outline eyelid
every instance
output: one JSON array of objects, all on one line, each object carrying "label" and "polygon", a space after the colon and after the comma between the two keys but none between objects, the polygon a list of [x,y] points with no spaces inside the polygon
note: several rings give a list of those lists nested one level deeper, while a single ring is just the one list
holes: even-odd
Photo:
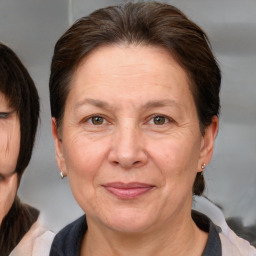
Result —
[{"label": "eyelid", "polygon": [[7,112],[0,112],[0,117],[1,119],[5,119],[9,117],[8,116],[11,114]]},{"label": "eyelid", "polygon": [[15,112],[13,111],[9,111],[11,112],[0,112],[0,119],[6,119],[13,113]]}]

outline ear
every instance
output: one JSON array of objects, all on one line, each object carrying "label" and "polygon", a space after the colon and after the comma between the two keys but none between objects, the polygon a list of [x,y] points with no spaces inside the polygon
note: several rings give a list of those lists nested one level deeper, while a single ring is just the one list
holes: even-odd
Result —
[{"label": "ear", "polygon": [[57,123],[55,118],[53,118],[51,119],[52,129],[52,135],[54,140],[55,148],[55,152],[56,160],[59,170],[64,174],[62,175],[67,176],[66,166],[65,159],[63,155],[63,150],[62,139],[60,138],[57,126]]},{"label": "ear", "polygon": [[201,172],[202,172],[204,168],[201,167],[205,164],[207,166],[209,163],[212,157],[214,148],[214,144],[218,129],[218,117],[216,116],[214,116],[210,125],[205,129],[205,133],[202,139],[201,145],[200,156],[198,164],[198,171]]}]

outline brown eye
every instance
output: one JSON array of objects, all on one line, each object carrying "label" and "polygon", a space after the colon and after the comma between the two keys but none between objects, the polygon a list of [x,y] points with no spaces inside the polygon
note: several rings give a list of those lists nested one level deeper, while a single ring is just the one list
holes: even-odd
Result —
[{"label": "brown eye", "polygon": [[155,125],[161,125],[165,124],[167,120],[166,117],[161,116],[157,116],[153,118],[153,121]]},{"label": "brown eye", "polygon": [[93,125],[100,125],[104,123],[104,118],[99,116],[94,116],[96,117],[91,117],[90,120]]}]

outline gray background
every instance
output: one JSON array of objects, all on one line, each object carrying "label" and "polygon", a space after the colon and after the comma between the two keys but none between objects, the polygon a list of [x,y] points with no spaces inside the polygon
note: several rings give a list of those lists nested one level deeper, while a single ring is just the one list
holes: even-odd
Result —
[{"label": "gray background", "polygon": [[[179,8],[204,29],[208,34],[212,43],[213,49],[222,69],[223,78],[221,96],[222,107],[219,132],[216,142],[216,146],[213,160],[206,170],[207,189],[206,193],[208,197],[223,207],[226,217],[240,216],[243,220],[244,225],[250,225],[256,223],[256,173],[255,169],[256,163],[256,16],[256,0],[250,0],[180,0],[164,1],[173,4]],[[120,3],[125,1],[104,0],[90,1],[76,0],[72,1],[64,0],[0,0],[0,40],[10,46],[20,57],[30,72],[36,84],[41,98],[41,121],[32,161],[23,177],[19,192],[22,200],[35,206],[40,209],[48,226],[56,231],[82,213],[73,198],[67,179],[60,180],[55,160],[53,141],[51,137],[49,101],[48,96],[48,84],[50,63],[54,45],[57,40],[75,19],[88,14],[97,8]]]}]

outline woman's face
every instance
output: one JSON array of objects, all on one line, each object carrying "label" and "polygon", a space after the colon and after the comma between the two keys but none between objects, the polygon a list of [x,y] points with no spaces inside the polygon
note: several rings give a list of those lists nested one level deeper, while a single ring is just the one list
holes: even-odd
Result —
[{"label": "woman's face", "polygon": [[20,146],[20,126],[19,119],[17,114],[9,105],[4,95],[0,92],[0,225],[3,218],[9,211],[14,201],[15,196],[17,191],[18,181],[17,175],[14,171],[16,167]]},{"label": "woman's face", "polygon": [[190,89],[188,78],[185,72],[169,54],[166,50],[157,47],[137,46],[105,46],[95,50],[83,60],[73,77],[71,84],[71,90],[67,98],[61,132],[58,139],[55,122],[53,119],[53,133],[55,140],[57,162],[61,171],[68,176],[73,194],[79,204],[86,214],[89,225],[97,225],[124,232],[138,232],[160,227],[174,221],[178,222],[190,213],[192,201],[192,189],[196,174],[201,169],[201,165],[210,161],[217,124],[217,121],[207,129],[204,138],[200,132],[196,107]]}]

